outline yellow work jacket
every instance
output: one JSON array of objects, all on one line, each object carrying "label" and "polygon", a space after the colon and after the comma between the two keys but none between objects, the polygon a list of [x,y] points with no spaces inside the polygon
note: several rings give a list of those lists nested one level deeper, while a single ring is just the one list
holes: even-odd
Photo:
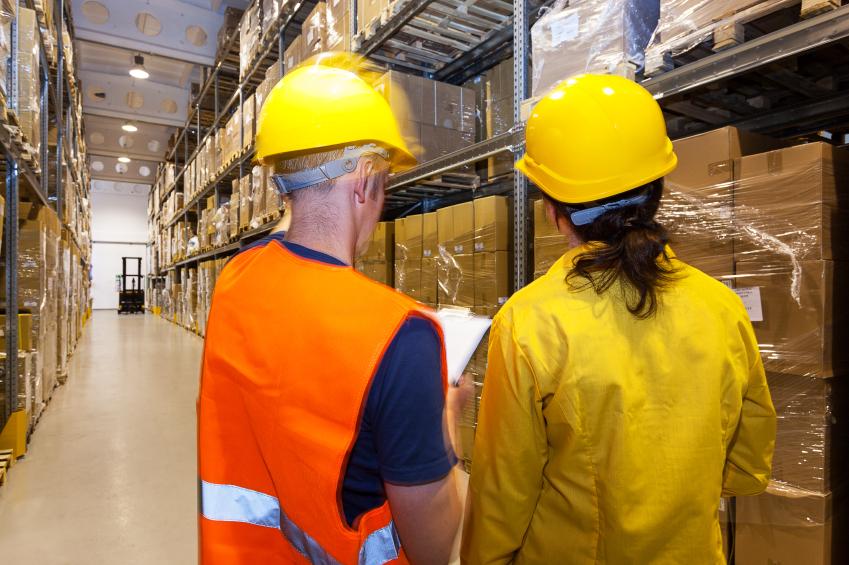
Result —
[{"label": "yellow work jacket", "polygon": [[463,563],[692,565],[724,563],[717,512],[721,496],[758,494],[765,489],[770,473],[776,421],[754,333],[741,300],[720,282],[674,259],[679,274],[661,295],[657,315],[641,321],[628,312],[618,282],[600,297],[590,288],[571,291],[565,280],[576,255],[587,248],[575,248],[559,260],[547,274],[514,295],[495,318],[490,337],[489,356],[475,444],[462,552]]}]

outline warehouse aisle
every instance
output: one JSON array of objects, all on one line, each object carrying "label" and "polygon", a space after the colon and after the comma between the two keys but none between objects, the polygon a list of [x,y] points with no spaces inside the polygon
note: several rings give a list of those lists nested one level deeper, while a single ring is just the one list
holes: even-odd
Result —
[{"label": "warehouse aisle", "polygon": [[51,564],[186,564],[196,562],[196,471],[195,406],[202,339],[153,315],[122,317],[111,311],[96,312],[73,357],[69,382],[57,390],[33,437],[28,455],[11,470],[8,484],[0,489],[0,544],[3,562]]}]

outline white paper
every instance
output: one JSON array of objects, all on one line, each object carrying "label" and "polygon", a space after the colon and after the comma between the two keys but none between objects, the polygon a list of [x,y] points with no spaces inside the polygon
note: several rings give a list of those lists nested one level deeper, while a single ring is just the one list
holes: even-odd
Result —
[{"label": "white paper", "polygon": [[759,287],[744,287],[735,289],[734,290],[741,299],[752,322],[761,322],[764,320],[763,316],[762,305]]},{"label": "white paper", "polygon": [[449,383],[456,386],[475,351],[492,323],[488,317],[473,315],[467,310],[462,310],[446,308],[438,310],[436,315],[443,329],[446,353]]},{"label": "white paper", "polygon": [[558,20],[553,21],[551,25],[552,46],[556,47],[569,41],[573,41],[577,36],[580,28],[579,23],[579,17],[577,11]]}]

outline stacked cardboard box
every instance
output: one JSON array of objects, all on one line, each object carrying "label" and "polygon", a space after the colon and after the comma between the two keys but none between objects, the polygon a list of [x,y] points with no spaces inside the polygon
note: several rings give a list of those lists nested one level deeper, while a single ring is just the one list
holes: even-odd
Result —
[{"label": "stacked cardboard box", "polygon": [[454,306],[465,307],[484,315],[492,316],[510,295],[512,266],[509,201],[504,197],[492,196],[440,209],[436,212],[408,216],[395,221],[395,288],[430,306]]},{"label": "stacked cardboard box", "polygon": [[19,7],[18,12],[17,26],[18,34],[18,50],[16,63],[18,67],[18,99],[16,111],[20,125],[21,133],[31,147],[34,154],[38,153],[41,141],[40,110],[40,47],[37,18],[35,12],[27,8]]},{"label": "stacked cardboard box", "polygon": [[534,241],[533,245],[534,255],[534,280],[545,274],[551,267],[566,251],[568,247],[568,241],[546,217],[544,199],[534,201]]},{"label": "stacked cardboard box", "polygon": [[[482,106],[484,136],[480,139],[488,139],[508,131],[514,126],[513,81],[513,61],[511,57],[486,72],[479,84]],[[487,175],[489,179],[510,173],[513,168],[513,155],[506,152],[490,158],[487,162]]]},{"label": "stacked cardboard box", "polygon": [[532,60],[532,96],[541,96],[559,82],[572,76],[589,72],[632,76],[643,64],[645,50],[659,19],[659,3],[655,0],[587,0],[558,5],[540,18],[531,28]]},{"label": "stacked cardboard box", "polygon": [[474,142],[476,127],[476,98],[473,90],[391,70],[382,76],[375,86],[389,102],[408,147],[419,161],[427,161],[466,147]]},{"label": "stacked cardboard box", "polygon": [[241,200],[241,183],[240,179],[233,179],[231,186],[231,193],[229,203],[229,238],[232,239],[238,235],[239,231],[239,222],[241,214],[240,210]]},{"label": "stacked cardboard box", "polygon": [[362,31],[376,27],[380,21],[382,11],[389,6],[389,0],[357,0],[357,30]]},{"label": "stacked cardboard box", "polygon": [[845,294],[839,291],[849,274],[846,240],[849,215],[840,188],[849,176],[849,154],[821,142],[770,150],[779,143],[726,128],[675,142],[680,168],[668,178],[667,193],[661,209],[661,219],[672,231],[673,249],[681,259],[724,281],[740,295],[752,320],[779,420],[772,474],[773,484],[765,495],[737,499],[736,544],[737,564],[776,562],[822,565],[841,562],[833,554],[831,498],[845,490],[847,473],[838,456],[849,448],[849,440],[840,414],[845,408],[846,396],[842,382],[849,358],[841,344],[846,342],[849,319]]},{"label": "stacked cardboard box", "polygon": [[251,174],[249,173],[239,179],[239,221],[238,226],[241,231],[246,230],[250,227],[251,221],[252,205],[252,191]]},{"label": "stacked cardboard box", "polygon": [[263,168],[260,166],[254,166],[251,172],[251,207],[252,207],[250,224],[251,228],[256,228],[260,226],[265,222],[266,214],[266,201],[265,201],[267,190]]},{"label": "stacked cardboard box", "polygon": [[664,198],[657,218],[670,230],[672,249],[680,259],[712,276],[725,279],[734,274],[735,230],[733,225],[735,189],[741,178],[740,157],[782,147],[782,142],[767,137],[742,131],[732,127],[725,127],[702,134],[675,141],[674,148],[679,160],[679,167],[666,177]]},{"label": "stacked cardboard box", "polygon": [[769,12],[778,4],[778,0],[661,0],[659,20],[650,45],[645,54],[648,69],[661,69],[673,63],[668,59],[670,54],[682,53],[696,46],[713,35],[714,49],[720,49],[743,41],[743,26],[734,18],[734,14],[753,9],[762,9],[764,13]]},{"label": "stacked cardboard box", "polygon": [[257,54],[260,45],[261,37],[262,23],[260,19],[260,3],[253,1],[245,11],[240,22],[239,55],[239,73],[240,80],[244,78],[248,72]]},{"label": "stacked cardboard box", "polygon": [[[57,381],[57,371],[60,291],[59,284],[61,226],[58,218],[52,210],[27,203],[21,203],[19,210],[18,300],[19,312],[31,314],[30,336],[23,341],[37,351],[32,387],[40,393],[33,400],[40,406],[50,398]],[[0,292],[5,302],[5,287]]]},{"label": "stacked cardboard box", "polygon": [[356,261],[356,269],[372,279],[392,287],[393,283],[395,236],[395,222],[380,222],[373,233],[366,250]]},{"label": "stacked cardboard box", "polygon": [[261,34],[263,38],[277,21],[288,16],[292,7],[287,0],[262,0],[262,15]]}]

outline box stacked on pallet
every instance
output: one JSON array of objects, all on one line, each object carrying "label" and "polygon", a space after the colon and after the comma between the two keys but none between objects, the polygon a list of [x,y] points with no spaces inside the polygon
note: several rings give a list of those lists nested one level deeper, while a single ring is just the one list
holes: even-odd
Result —
[{"label": "box stacked on pallet", "polygon": [[40,110],[40,47],[37,18],[35,12],[27,8],[19,7],[17,20],[18,38],[17,64],[18,68],[18,98],[16,112],[22,134],[29,151],[33,156],[38,155],[41,141]]},{"label": "box stacked on pallet", "polygon": [[476,98],[474,90],[395,71],[384,73],[375,86],[389,102],[400,128],[401,133],[415,157],[421,162],[434,159],[470,145],[474,142],[476,129]]},{"label": "box stacked on pallet", "polygon": [[738,44],[746,39],[745,24],[783,10],[782,19],[787,18],[786,10],[791,7],[803,18],[821,11],[834,9],[840,6],[840,0],[804,0],[797,2],[782,0],[661,0],[659,22],[646,53],[646,74],[652,75],[675,68],[674,58],[706,42],[710,50],[718,51]]},{"label": "box stacked on pallet", "polygon": [[357,27],[358,31],[365,31],[367,35],[371,35],[368,31],[373,31],[380,23],[382,10],[388,6],[389,0],[357,0]]},{"label": "box stacked on pallet", "polygon": [[260,6],[259,2],[252,2],[243,14],[240,24],[239,53],[239,76],[240,80],[244,78],[250,69],[251,65],[256,57],[260,44],[261,39],[260,35],[261,31]]},{"label": "box stacked on pallet", "polygon": [[[59,293],[58,282],[60,226],[58,218],[52,210],[23,202],[19,209],[18,306],[20,312],[32,314],[32,320],[29,342],[38,353],[35,362],[33,390],[40,390],[41,394],[35,397],[34,401],[38,406],[50,399],[57,380],[58,312]],[[0,292],[2,299],[6,301],[5,286]]]},{"label": "box stacked on pallet", "polygon": [[643,67],[645,51],[659,18],[658,0],[583,0],[579,2],[559,3],[535,23],[531,29],[532,55],[532,96],[543,95],[559,82],[575,75],[589,72],[615,74],[633,77],[635,72]]},{"label": "box stacked on pallet", "polygon": [[357,260],[355,265],[358,270],[370,278],[389,286],[393,284],[395,237],[395,222],[380,222],[377,226],[369,241],[369,245],[365,251]]},{"label": "box stacked on pallet", "polygon": [[775,561],[821,565],[842,562],[832,555],[832,498],[845,491],[847,472],[839,457],[849,448],[849,440],[842,416],[847,397],[842,382],[849,358],[845,351],[849,318],[845,294],[839,290],[849,277],[847,235],[849,228],[849,206],[840,195],[849,176],[849,154],[821,142],[770,150],[780,142],[726,128],[674,142],[680,166],[668,179],[659,219],[671,230],[673,251],[683,260],[724,281],[738,293],[750,313],[779,420],[771,486],[766,495],[737,498],[736,562],[742,565]]}]

